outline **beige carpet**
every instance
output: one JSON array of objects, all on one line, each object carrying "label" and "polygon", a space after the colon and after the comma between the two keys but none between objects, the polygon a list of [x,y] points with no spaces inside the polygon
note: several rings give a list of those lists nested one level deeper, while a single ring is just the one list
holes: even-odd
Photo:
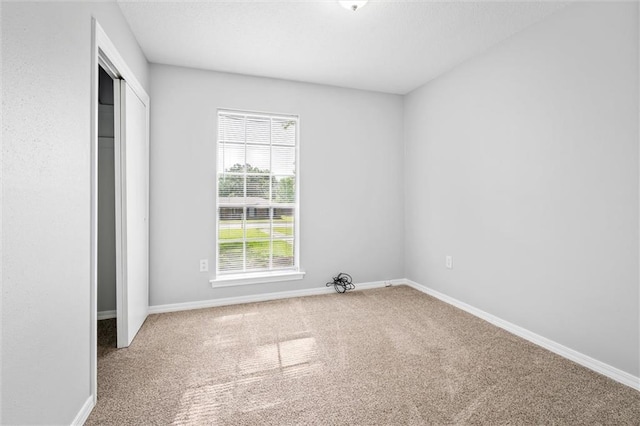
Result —
[{"label": "beige carpet", "polygon": [[86,424],[308,425],[484,424],[640,424],[640,393],[606,378],[409,287],[403,286],[156,315],[150,315],[130,348],[115,350],[114,319],[99,324],[98,402]]}]

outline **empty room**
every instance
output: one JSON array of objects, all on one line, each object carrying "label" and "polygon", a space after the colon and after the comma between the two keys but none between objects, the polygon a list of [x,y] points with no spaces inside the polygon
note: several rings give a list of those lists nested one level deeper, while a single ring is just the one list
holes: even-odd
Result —
[{"label": "empty room", "polygon": [[1,138],[0,425],[251,425],[640,424],[640,3],[636,1],[328,0],[248,1],[1,1]]}]

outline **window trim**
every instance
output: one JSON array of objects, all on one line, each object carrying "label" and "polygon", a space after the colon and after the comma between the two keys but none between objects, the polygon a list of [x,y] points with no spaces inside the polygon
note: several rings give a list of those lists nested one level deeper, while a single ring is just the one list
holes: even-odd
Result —
[{"label": "window trim", "polygon": [[242,273],[218,275],[215,279],[211,279],[210,282],[213,288],[238,286],[245,285],[290,281],[303,279],[306,273],[299,270],[277,270],[275,271],[262,271],[255,273]]},{"label": "window trim", "polygon": [[[275,113],[269,112],[223,108],[218,108],[216,112],[215,143],[216,148],[215,173],[215,260],[215,278],[209,280],[213,288],[295,280],[302,279],[305,274],[300,265],[300,172],[300,116],[296,114]],[[294,119],[296,123],[295,160],[296,164],[295,183],[294,241],[294,267],[266,270],[262,271],[220,272],[219,267],[219,178],[218,162],[219,126],[219,119],[221,114],[243,116],[252,116],[271,119]]]}]

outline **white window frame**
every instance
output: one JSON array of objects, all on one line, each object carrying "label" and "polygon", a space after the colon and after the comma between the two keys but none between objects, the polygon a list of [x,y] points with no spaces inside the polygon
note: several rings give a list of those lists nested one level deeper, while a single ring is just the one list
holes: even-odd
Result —
[{"label": "white window frame", "polygon": [[[215,245],[216,261],[215,278],[209,281],[213,288],[296,280],[302,279],[306,273],[300,267],[300,140],[300,115],[252,111],[248,110],[239,110],[224,108],[219,108],[216,113],[216,150],[215,173]],[[219,223],[220,217],[219,208],[219,185],[218,154],[219,134],[218,127],[221,114],[228,115],[249,116],[270,119],[296,120],[296,128],[295,159],[296,164],[295,185],[294,230],[294,266],[290,268],[273,270],[250,272],[220,272],[218,263],[219,255]]]}]

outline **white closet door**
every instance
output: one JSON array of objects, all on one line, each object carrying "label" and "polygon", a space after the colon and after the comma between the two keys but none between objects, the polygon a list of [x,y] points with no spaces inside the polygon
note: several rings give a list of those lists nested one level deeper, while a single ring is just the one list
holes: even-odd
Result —
[{"label": "white closet door", "polygon": [[149,255],[148,203],[149,195],[149,161],[147,107],[123,79],[119,84],[120,128],[119,140],[115,140],[116,170],[116,246],[121,251],[117,255],[118,276],[117,291],[117,347],[128,347],[139,330],[148,315]]}]

